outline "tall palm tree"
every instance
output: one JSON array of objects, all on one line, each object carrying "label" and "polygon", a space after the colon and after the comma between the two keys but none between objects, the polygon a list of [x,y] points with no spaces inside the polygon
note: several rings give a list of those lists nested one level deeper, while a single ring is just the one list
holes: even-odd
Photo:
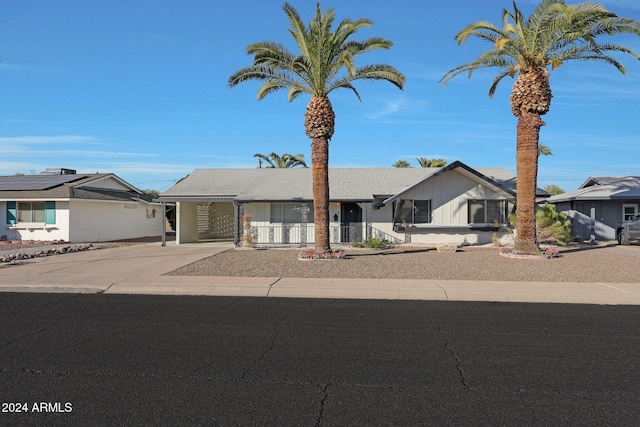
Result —
[{"label": "tall palm tree", "polygon": [[448,162],[443,159],[427,159],[424,157],[416,157],[416,159],[420,165],[421,168],[440,167],[446,166]]},{"label": "tall palm tree", "polygon": [[305,93],[312,96],[307,107],[304,120],[306,135],[311,139],[314,213],[315,223],[315,251],[320,252],[330,252],[329,229],[329,193],[328,170],[329,142],[334,133],[334,123],[335,115],[328,97],[329,93],[338,88],[350,89],[361,99],[352,82],[360,79],[389,81],[400,89],[404,86],[405,78],[397,69],[385,64],[379,64],[356,67],[354,60],[356,56],[377,49],[390,49],[393,42],[375,36],[358,42],[348,39],[361,28],[372,27],[372,22],[367,19],[343,19],[332,33],[335,11],[330,9],[322,13],[318,2],[315,16],[307,27],[302,21],[297,11],[286,2],[283,9],[291,25],[289,32],[300,52],[296,54],[289,51],[284,45],[270,41],[254,43],[246,48],[247,53],[254,56],[253,64],[234,73],[227,82],[231,87],[248,80],[257,80],[265,82],[257,92],[258,99],[282,89],[287,89],[289,102]]},{"label": "tall palm tree", "polygon": [[304,154],[291,155],[286,153],[281,156],[273,152],[267,155],[257,153],[253,156],[259,158],[260,167],[262,167],[262,161],[265,161],[270,165],[266,168],[290,168],[294,167],[299,166],[306,168],[307,166],[304,160]]},{"label": "tall palm tree", "polygon": [[548,112],[552,95],[549,83],[549,68],[555,70],[568,61],[599,61],[613,65],[622,73],[626,73],[624,66],[611,56],[609,52],[620,52],[630,54],[639,59],[639,55],[625,47],[614,44],[601,44],[596,40],[601,36],[623,33],[640,35],[640,22],[629,18],[618,17],[601,5],[588,2],[568,6],[564,0],[543,0],[527,19],[513,2],[513,12],[505,9],[502,14],[502,29],[486,21],[475,22],[462,29],[455,37],[460,46],[472,36],[491,43],[494,47],[473,61],[461,65],[447,72],[441,80],[443,86],[459,74],[468,72],[469,78],[475,70],[486,68],[497,68],[498,73],[489,89],[489,98],[493,96],[500,81],[507,76],[517,77],[510,96],[512,113],[518,118],[516,155],[517,171],[517,193],[516,208],[518,228],[515,250],[540,251],[536,237],[535,214],[535,199],[537,179],[540,128],[545,124],[540,117]]}]

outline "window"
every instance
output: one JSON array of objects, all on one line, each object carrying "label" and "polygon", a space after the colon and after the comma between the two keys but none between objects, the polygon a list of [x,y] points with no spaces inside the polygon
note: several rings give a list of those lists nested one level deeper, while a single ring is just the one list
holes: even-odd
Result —
[{"label": "window", "polygon": [[505,200],[470,200],[468,203],[468,217],[470,223],[495,223],[496,221],[501,224],[506,223],[507,214],[506,210],[507,208]]},{"label": "window", "polygon": [[18,223],[24,222],[37,223],[45,223],[45,206],[44,202],[18,202],[18,210],[17,217]]},{"label": "window", "polygon": [[431,200],[410,200],[402,199],[396,202],[394,218],[394,223],[399,224],[404,227],[410,225],[432,223]]},{"label": "window", "polygon": [[630,220],[634,218],[638,212],[638,205],[634,204],[623,204],[623,221]]},{"label": "window", "polygon": [[19,202],[11,201],[7,203],[7,211],[6,220],[7,224],[14,225],[17,223],[36,223],[55,224],[56,220],[56,213],[55,202]]},{"label": "window", "polygon": [[306,214],[306,223],[314,223],[314,218],[313,209],[310,204],[304,203],[278,202],[271,202],[271,223],[302,223],[302,210],[306,208],[308,210]]}]

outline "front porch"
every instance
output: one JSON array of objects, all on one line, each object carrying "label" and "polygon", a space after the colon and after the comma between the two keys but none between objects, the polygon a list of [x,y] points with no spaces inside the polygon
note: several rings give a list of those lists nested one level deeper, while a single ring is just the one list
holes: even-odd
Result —
[{"label": "front porch", "polygon": [[[176,244],[202,243],[221,241],[232,241],[238,246],[242,246],[243,236],[243,216],[247,214],[251,215],[251,227],[254,242],[259,245],[279,246],[279,245],[304,247],[315,242],[315,229],[312,213],[309,213],[309,202],[286,203],[280,202],[237,202],[230,199],[219,198],[209,200],[203,199],[177,201],[176,214]],[[401,244],[401,239],[374,228],[371,221],[372,203],[364,202],[358,203],[332,202],[329,211],[331,220],[329,230],[331,244],[349,244],[363,241],[370,238],[377,238]]]},{"label": "front porch", "polygon": [[[225,241],[232,242],[237,246],[243,246],[245,232],[243,218],[246,214],[251,215],[250,226],[254,244],[261,246],[291,246],[304,247],[315,244],[315,227],[312,213],[309,209],[310,202],[240,202],[218,198],[214,200],[201,199],[177,202],[176,229],[176,244],[189,244]],[[392,243],[440,244],[445,243],[470,244],[485,244],[501,240],[508,232],[504,224],[482,223],[459,225],[432,225],[420,227],[406,226],[394,222],[390,206],[383,209],[374,210],[372,202],[331,202],[329,210],[329,236],[331,244],[349,244],[374,239],[386,240]]]}]

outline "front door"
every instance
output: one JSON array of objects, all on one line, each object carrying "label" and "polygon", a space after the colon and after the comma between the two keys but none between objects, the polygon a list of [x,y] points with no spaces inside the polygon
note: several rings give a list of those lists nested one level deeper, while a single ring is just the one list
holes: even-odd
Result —
[{"label": "front door", "polygon": [[356,203],[341,203],[341,242],[353,242],[362,240],[362,208]]}]

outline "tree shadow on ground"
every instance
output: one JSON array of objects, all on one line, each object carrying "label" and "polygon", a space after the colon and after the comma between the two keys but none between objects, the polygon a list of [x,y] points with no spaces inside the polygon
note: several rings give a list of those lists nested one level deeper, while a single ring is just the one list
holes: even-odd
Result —
[{"label": "tree shadow on ground", "polygon": [[561,250],[561,254],[581,252],[586,251],[603,249],[615,247],[619,246],[618,244],[610,243],[611,244],[587,243],[580,243],[576,244],[572,244],[568,246]]},{"label": "tree shadow on ground", "polygon": [[437,251],[435,247],[429,247],[427,248],[397,248],[385,249],[377,251],[366,252],[362,253],[349,253],[346,255],[350,258],[365,257],[375,256],[394,255],[424,253],[433,251]]}]

